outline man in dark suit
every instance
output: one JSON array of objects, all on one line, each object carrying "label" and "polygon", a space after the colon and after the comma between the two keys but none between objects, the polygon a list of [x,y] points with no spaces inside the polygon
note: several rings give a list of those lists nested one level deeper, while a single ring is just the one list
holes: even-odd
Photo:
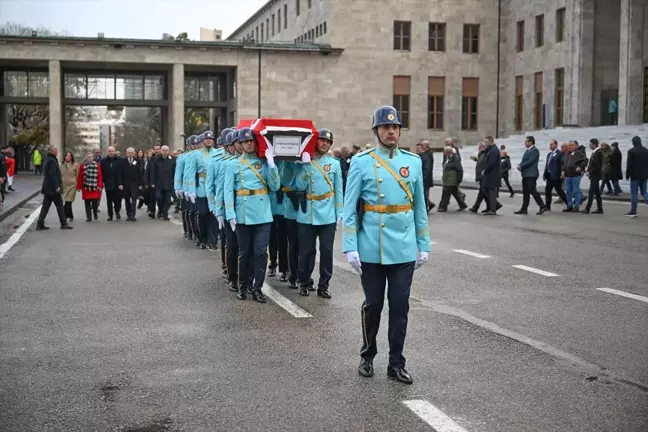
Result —
[{"label": "man in dark suit", "polygon": [[159,215],[165,220],[169,221],[168,212],[171,202],[171,194],[174,189],[174,178],[175,162],[169,154],[169,147],[165,145],[161,147],[161,153],[158,157],[154,159],[151,171],[151,186],[155,192],[157,201]]},{"label": "man in dark suit", "polygon": [[429,194],[430,187],[433,187],[433,170],[434,160],[433,151],[429,147],[430,144],[428,140],[421,141],[421,152],[419,155],[422,162],[422,166],[424,190],[427,211],[428,213],[437,205],[430,201]]},{"label": "man in dark suit", "polygon": [[595,197],[596,198],[597,210],[593,211],[592,214],[603,214],[601,193],[600,184],[603,174],[603,153],[600,151],[598,139],[594,138],[590,140],[590,149],[593,151],[591,155],[586,169],[586,173],[590,181],[590,185],[588,193],[588,200],[585,208],[580,213],[589,214]]},{"label": "man in dark suit", "polygon": [[124,190],[123,184],[124,163],[120,157],[116,156],[116,150],[113,146],[107,147],[107,156],[101,160],[100,164],[101,168],[108,210],[108,221],[113,221],[113,213],[117,219],[121,219],[120,213],[123,190]]},{"label": "man in dark suit", "polygon": [[642,144],[640,137],[636,136],[632,138],[632,144],[633,148],[628,151],[627,158],[627,164],[626,179],[630,181],[631,199],[631,211],[625,215],[632,218],[637,217],[637,213],[638,195],[641,194],[648,205],[648,193],[647,189],[648,175],[648,150]]},{"label": "man in dark suit", "polygon": [[131,147],[126,150],[127,156],[124,160],[124,196],[128,221],[136,222],[136,215],[137,201],[144,185],[144,172],[143,167],[136,158],[136,151]]},{"label": "man in dark suit", "polygon": [[50,228],[45,226],[44,222],[52,202],[56,207],[61,225],[61,229],[73,229],[68,225],[64,210],[62,196],[62,176],[57,157],[57,148],[54,146],[50,146],[43,165],[43,183],[41,192],[44,196],[41,209],[36,226],[37,231],[47,230]]},{"label": "man in dark suit", "polygon": [[545,205],[547,210],[551,210],[552,194],[552,190],[555,190],[557,194],[563,202],[567,202],[562,186],[563,181],[562,176],[563,153],[558,148],[557,141],[551,139],[550,146],[550,151],[547,156],[543,178],[546,182],[545,193]]},{"label": "man in dark suit", "polygon": [[521,161],[517,168],[521,172],[522,180],[523,198],[522,207],[514,213],[524,215],[528,214],[528,207],[531,194],[539,207],[538,215],[542,215],[547,210],[536,187],[539,174],[538,165],[540,154],[539,150],[535,146],[535,140],[533,136],[527,136],[525,140],[525,145],[527,149],[523,156]]},{"label": "man in dark suit", "polygon": [[496,211],[502,206],[497,200],[497,194],[501,181],[501,168],[500,153],[495,144],[493,137],[489,136],[486,139],[486,153],[483,162],[483,168],[481,184],[482,192],[487,203],[487,210],[483,215],[496,215]]}]

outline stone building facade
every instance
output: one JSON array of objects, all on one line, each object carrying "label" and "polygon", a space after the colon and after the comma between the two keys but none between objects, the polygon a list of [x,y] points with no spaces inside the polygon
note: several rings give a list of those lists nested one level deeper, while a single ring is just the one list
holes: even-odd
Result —
[{"label": "stone building facade", "polygon": [[429,139],[438,147],[448,135],[460,143],[473,143],[489,135],[506,136],[528,130],[565,125],[592,126],[618,121],[608,113],[609,101],[614,100],[619,108],[616,116],[620,125],[644,122],[644,68],[648,51],[643,49],[648,39],[642,25],[648,16],[645,0],[434,0],[353,0],[270,0],[230,36],[228,40],[251,40],[262,42],[322,43],[344,50],[336,59],[295,64],[276,57],[267,59],[271,71],[284,67],[297,69],[301,74],[297,81],[291,81],[287,74],[263,74],[268,91],[263,98],[272,100],[262,108],[263,115],[287,117],[296,114],[313,118],[318,125],[332,127],[342,142],[350,144],[371,142],[370,117],[373,109],[380,104],[395,104],[408,120],[401,136],[408,145],[420,139]]}]

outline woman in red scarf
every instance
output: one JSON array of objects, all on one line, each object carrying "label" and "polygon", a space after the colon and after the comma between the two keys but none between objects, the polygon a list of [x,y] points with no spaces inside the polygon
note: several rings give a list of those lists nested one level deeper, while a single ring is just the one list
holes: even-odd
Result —
[{"label": "woman in red scarf", "polygon": [[103,179],[100,164],[94,161],[94,156],[92,152],[88,152],[87,157],[83,164],[80,166],[77,183],[77,190],[82,191],[82,198],[84,201],[87,219],[89,223],[92,219],[94,215],[94,220],[98,220],[98,208],[103,186]]}]

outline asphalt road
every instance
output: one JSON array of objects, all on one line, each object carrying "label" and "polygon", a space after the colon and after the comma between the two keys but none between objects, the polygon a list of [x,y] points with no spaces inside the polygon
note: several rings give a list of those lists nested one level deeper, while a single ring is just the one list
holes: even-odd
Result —
[{"label": "asphalt road", "polygon": [[[386,379],[386,313],[379,337],[376,376],[369,380],[357,376],[362,294],[358,277],[351,273],[343,255],[338,251],[331,300],[300,296],[277,280],[267,280],[276,300],[263,305],[238,301],[220,280],[220,254],[199,250],[181,238],[181,228],[174,223],[148,220],[142,211],[138,223],[106,222],[104,209],[97,224],[75,219],[73,231],[59,231],[53,209],[48,218],[51,231],[34,233],[32,225],[0,260],[0,431],[440,431],[648,431],[648,302],[597,289],[604,287],[648,298],[648,206],[640,208],[640,219],[623,218],[628,204],[606,204],[604,216],[549,214],[541,216],[514,216],[521,197],[501,199],[506,204],[497,218],[450,212],[430,215],[430,232],[434,243],[430,263],[416,272],[405,353],[415,384],[407,387]],[[31,202],[0,225],[0,243],[4,242],[36,204]],[[539,274],[513,267],[519,264],[556,275]],[[79,201],[74,209],[80,217],[83,205]],[[296,319],[299,311],[311,315]]]}]

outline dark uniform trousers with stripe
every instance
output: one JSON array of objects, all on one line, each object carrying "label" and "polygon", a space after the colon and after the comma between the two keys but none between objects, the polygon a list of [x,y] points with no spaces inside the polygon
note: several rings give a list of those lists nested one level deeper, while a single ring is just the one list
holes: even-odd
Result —
[{"label": "dark uniform trousers with stripe", "polygon": [[364,358],[372,361],[377,353],[376,338],[379,330],[381,314],[384,304],[386,289],[389,308],[389,324],[388,328],[389,352],[389,365],[396,370],[405,367],[405,358],[402,354],[406,335],[408,320],[410,290],[413,277],[415,262],[387,265],[362,262],[362,273],[361,280],[365,297],[361,313],[363,337],[363,343],[360,354]]},{"label": "dark uniform trousers with stripe", "polygon": [[260,291],[263,285],[265,278],[268,254],[267,253],[270,237],[271,223],[264,223],[253,225],[236,225],[236,233],[238,238],[239,250],[239,284],[248,288],[252,288],[256,291]]},{"label": "dark uniform trousers with stripe", "polygon": [[233,231],[229,222],[224,223],[224,228],[226,239],[226,259],[225,259],[228,278],[228,282],[233,283],[238,283],[239,265],[239,247],[237,233]]},{"label": "dark uniform trousers with stripe", "polygon": [[314,268],[316,253],[316,243],[319,237],[320,261],[319,271],[320,270],[318,286],[319,289],[328,289],[333,271],[333,250],[336,231],[336,224],[318,225],[303,224],[298,223],[299,258],[298,261],[298,281],[300,285],[305,285],[309,283]]}]

